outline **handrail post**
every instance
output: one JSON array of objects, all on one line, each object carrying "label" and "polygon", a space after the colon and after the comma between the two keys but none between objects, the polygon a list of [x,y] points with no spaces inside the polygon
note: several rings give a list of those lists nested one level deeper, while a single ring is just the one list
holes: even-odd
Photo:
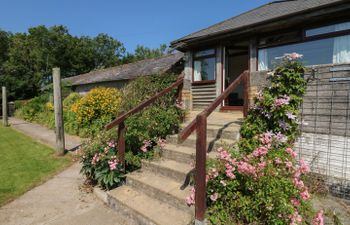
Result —
[{"label": "handrail post", "polygon": [[177,91],[177,101],[178,103],[182,103],[182,97],[183,83],[179,85]]},{"label": "handrail post", "polygon": [[118,127],[118,142],[117,147],[118,145],[119,158],[119,162],[122,163],[124,173],[125,171],[125,139],[126,127],[124,121],[120,123]]},{"label": "handrail post", "polygon": [[245,72],[243,80],[244,92],[244,98],[243,113],[244,117],[247,117],[248,113],[249,103],[249,72]]},{"label": "handrail post", "polygon": [[195,185],[195,214],[196,224],[204,224],[206,205],[206,165],[207,143],[207,118],[205,113],[201,113],[196,117],[197,123],[197,131],[196,150]]}]

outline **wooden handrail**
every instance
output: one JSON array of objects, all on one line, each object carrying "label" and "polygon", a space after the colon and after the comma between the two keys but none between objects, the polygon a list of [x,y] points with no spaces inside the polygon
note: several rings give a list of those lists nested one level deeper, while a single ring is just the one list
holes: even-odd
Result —
[{"label": "wooden handrail", "polygon": [[147,100],[144,101],[137,106],[125,113],[123,113],[110,123],[105,126],[105,129],[108,130],[114,127],[118,126],[118,133],[117,142],[119,157],[119,161],[123,166],[125,172],[125,136],[127,128],[125,124],[125,120],[129,117],[139,112],[146,107],[152,104],[153,103],[161,97],[173,90],[174,88],[178,88],[178,92],[177,101],[181,102],[182,98],[181,94],[183,86],[184,77],[181,75],[175,83],[164,89]]},{"label": "wooden handrail", "polygon": [[146,107],[153,103],[158,99],[168,93],[173,89],[180,86],[180,85],[184,85],[183,84],[184,77],[180,77],[177,81],[167,88],[158,93],[150,98],[141,103],[140,104],[129,111],[120,115],[120,116],[105,126],[105,129],[108,130],[118,125],[126,119],[131,116],[139,112]]},{"label": "wooden handrail", "polygon": [[[210,105],[201,112],[201,114],[205,114],[207,118],[222,102],[223,102],[225,98],[227,98],[230,93],[236,89],[239,84],[243,81],[245,85],[243,86],[247,86],[249,71],[245,71],[237,77],[225,90],[222,94],[215,99]],[[185,141],[188,137],[190,135],[196,130],[197,123],[195,118],[190,124],[181,131],[178,136],[179,141],[181,142]],[[245,94],[244,108],[243,106],[244,115],[246,116],[246,112],[245,108],[248,107],[247,97],[247,93],[243,93]],[[243,89],[245,90],[248,88],[246,87]]]},{"label": "wooden handrail", "polygon": [[195,175],[195,220],[204,223],[206,207],[206,166],[207,144],[207,119],[210,114],[228,97],[231,92],[235,90],[242,81],[244,85],[244,101],[243,112],[246,117],[248,110],[248,102],[249,72],[245,70],[239,77],[235,79],[223,93],[219,96],[206,108],[200,113],[197,116],[179,135],[179,142],[182,142],[188,138],[188,136],[196,130],[196,152]]}]

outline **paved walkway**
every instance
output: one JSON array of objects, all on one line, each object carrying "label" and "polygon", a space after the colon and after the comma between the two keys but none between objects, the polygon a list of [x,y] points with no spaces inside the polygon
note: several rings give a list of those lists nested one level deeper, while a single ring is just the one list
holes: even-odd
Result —
[{"label": "paved walkway", "polygon": [[[79,174],[80,168],[80,164],[76,163],[75,164],[41,185],[29,191],[8,204],[0,208],[0,224],[13,225],[106,225],[123,225],[128,223],[124,218],[103,204],[100,200],[96,198],[94,194],[85,192],[81,189],[83,182],[83,177]],[[10,123],[12,127],[50,146],[54,146],[55,135],[52,131],[39,125],[30,123],[17,119],[11,118]],[[69,149],[81,144],[79,138],[68,136],[65,141]]]}]

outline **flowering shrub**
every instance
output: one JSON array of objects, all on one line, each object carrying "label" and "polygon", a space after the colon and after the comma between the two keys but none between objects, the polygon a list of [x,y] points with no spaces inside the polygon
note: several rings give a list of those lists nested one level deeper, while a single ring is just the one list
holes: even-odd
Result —
[{"label": "flowering shrub", "polygon": [[80,161],[82,165],[81,172],[91,181],[95,182],[103,188],[108,189],[112,188],[116,186],[120,185],[124,178],[123,165],[119,162],[118,157],[118,151],[112,135],[111,133],[105,133],[98,136],[93,140],[91,140],[83,145],[83,147],[79,151],[80,157]]},{"label": "flowering shrub", "polygon": [[[294,53],[285,55],[281,61],[281,65],[272,72],[270,77],[271,85],[257,94],[251,109],[241,128],[241,138],[238,144],[238,149],[228,149],[218,148],[217,160],[209,160],[207,174],[207,194],[208,218],[212,224],[288,224],[292,225],[301,224],[323,224],[322,211],[313,219],[309,201],[310,195],[308,190],[303,181],[304,177],[310,170],[303,160],[296,160],[297,154],[292,148],[298,133],[298,126],[301,122],[299,118],[299,107],[307,84],[303,78],[304,68],[298,60],[300,55]],[[194,204],[194,189],[186,200],[189,205]]]},{"label": "flowering shrub", "polygon": [[90,123],[94,120],[104,117],[115,117],[118,112],[121,100],[121,94],[119,90],[112,88],[98,87],[100,88],[95,88],[88,92],[88,94],[83,97],[73,105],[72,104],[71,111],[77,114],[77,120],[81,123]]}]

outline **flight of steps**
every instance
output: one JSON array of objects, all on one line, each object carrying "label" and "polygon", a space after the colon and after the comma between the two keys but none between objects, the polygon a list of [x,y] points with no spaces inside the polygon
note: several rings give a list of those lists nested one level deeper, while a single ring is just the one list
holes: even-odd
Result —
[{"label": "flight of steps", "polygon": [[[196,138],[194,133],[183,144],[178,144],[177,139],[177,135],[172,135],[167,138],[167,143],[163,152],[161,159],[152,161],[143,161],[141,170],[132,173],[127,175],[126,184],[108,192],[107,202],[110,207],[127,217],[130,224],[147,225],[183,225],[192,224],[194,220],[194,208],[186,206],[185,199],[189,194],[190,187],[186,187],[183,191],[179,188],[184,184],[187,174],[192,170],[191,163],[194,162],[195,152],[195,142]],[[233,144],[238,137],[239,130],[242,117],[242,113],[224,113],[214,112],[208,119],[208,142],[209,148],[214,149],[222,145]],[[183,128],[195,117],[198,112],[191,112],[186,121],[182,126]],[[213,156],[214,152],[209,154]]]}]

